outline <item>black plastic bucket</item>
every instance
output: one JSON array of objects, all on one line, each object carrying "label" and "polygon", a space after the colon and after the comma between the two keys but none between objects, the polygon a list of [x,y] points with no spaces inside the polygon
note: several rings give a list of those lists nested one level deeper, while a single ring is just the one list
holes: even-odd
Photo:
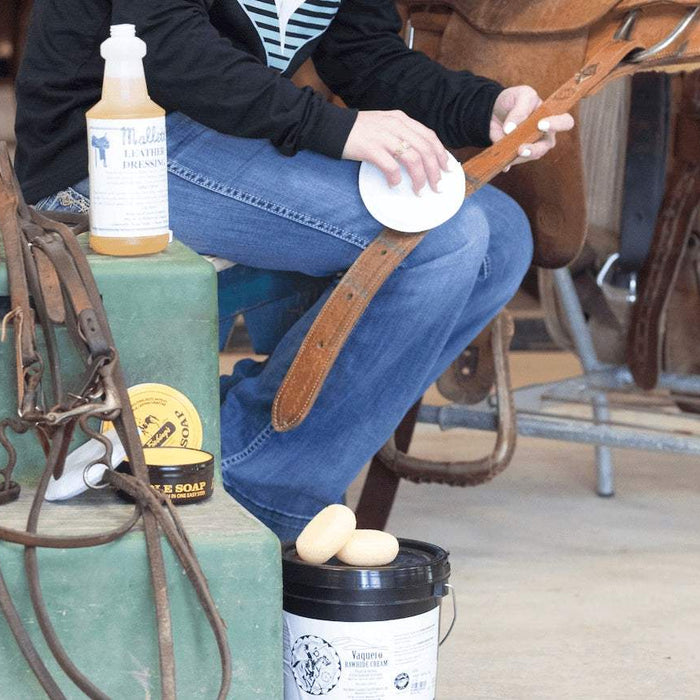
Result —
[{"label": "black plastic bucket", "polygon": [[323,565],[312,565],[300,560],[292,542],[282,546],[284,601],[284,668],[285,700],[299,700],[317,697],[348,700],[383,700],[387,698],[409,698],[413,700],[434,700],[439,639],[440,601],[448,593],[450,569],[447,552],[439,547],[419,541],[400,539],[399,554],[390,565],[372,568],[347,566],[334,559]]}]

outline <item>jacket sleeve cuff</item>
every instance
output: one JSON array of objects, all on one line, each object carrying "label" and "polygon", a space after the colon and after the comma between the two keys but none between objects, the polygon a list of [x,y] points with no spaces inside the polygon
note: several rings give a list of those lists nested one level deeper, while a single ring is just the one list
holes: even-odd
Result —
[{"label": "jacket sleeve cuff", "polygon": [[496,99],[505,88],[499,83],[489,80],[477,91],[470,103],[470,108],[465,116],[465,140],[468,145],[483,147],[492,145],[490,134],[490,124]]},{"label": "jacket sleeve cuff", "polygon": [[357,109],[343,108],[331,103],[327,103],[326,108],[319,116],[314,125],[306,130],[306,137],[301,145],[302,148],[306,148],[325,155],[335,159],[341,158],[348,137],[357,117]]}]

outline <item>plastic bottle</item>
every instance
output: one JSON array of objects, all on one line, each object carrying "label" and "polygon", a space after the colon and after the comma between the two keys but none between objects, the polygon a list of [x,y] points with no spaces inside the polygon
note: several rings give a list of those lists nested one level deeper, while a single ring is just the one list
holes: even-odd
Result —
[{"label": "plastic bottle", "polygon": [[111,26],[110,37],[101,44],[101,54],[106,62],[101,100],[87,112],[90,197],[90,247],[98,253],[114,255],[144,255],[164,250],[171,237],[168,221],[166,133],[165,128],[165,111],[149,98],[142,60],[146,53],[146,44],[135,35],[135,25],[122,24]]}]

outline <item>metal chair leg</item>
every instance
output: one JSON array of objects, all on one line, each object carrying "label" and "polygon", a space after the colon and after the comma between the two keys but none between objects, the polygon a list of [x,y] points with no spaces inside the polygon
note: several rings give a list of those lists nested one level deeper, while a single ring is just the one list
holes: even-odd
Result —
[{"label": "metal chair leg", "polygon": [[[558,294],[569,323],[574,343],[585,374],[600,370],[603,366],[598,360],[591,335],[588,327],[568,268],[561,268],[554,271],[553,275]],[[613,461],[611,449],[606,446],[599,445],[595,448],[597,468],[597,493],[601,496],[610,496],[614,495],[613,474]],[[600,423],[609,420],[609,410],[607,398],[603,392],[595,395],[592,403],[595,423]]]}]

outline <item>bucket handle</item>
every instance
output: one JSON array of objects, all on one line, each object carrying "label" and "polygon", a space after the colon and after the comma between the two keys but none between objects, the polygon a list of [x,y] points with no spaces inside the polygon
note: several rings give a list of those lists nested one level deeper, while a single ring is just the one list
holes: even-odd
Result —
[{"label": "bucket handle", "polygon": [[450,635],[455,625],[457,618],[457,607],[456,596],[453,585],[447,583],[443,584],[445,590],[449,592],[452,600],[452,605],[453,611],[452,618],[451,622],[447,631],[443,637],[439,642],[440,647],[447,639]]}]

